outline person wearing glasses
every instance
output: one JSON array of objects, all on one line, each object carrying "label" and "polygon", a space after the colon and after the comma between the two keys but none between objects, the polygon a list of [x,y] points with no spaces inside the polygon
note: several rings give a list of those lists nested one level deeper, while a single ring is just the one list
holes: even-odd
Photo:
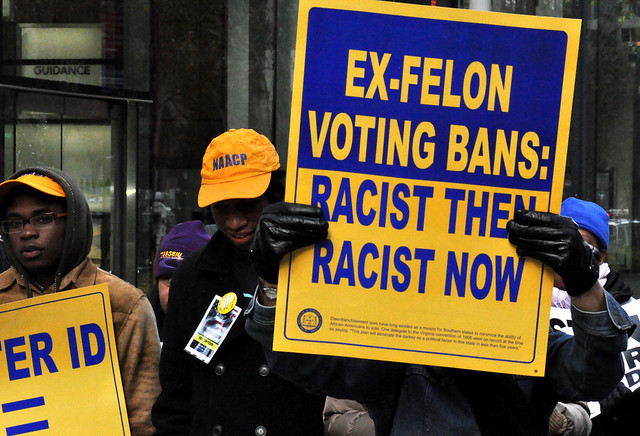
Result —
[{"label": "person wearing glasses", "polygon": [[68,175],[54,168],[39,166],[22,169],[0,184],[0,231],[10,265],[9,269],[0,274],[0,305],[11,302],[67,290],[105,283],[108,285],[119,363],[131,434],[135,436],[152,434],[154,430],[150,416],[151,408],[159,392],[158,369],[160,346],[153,310],[144,293],[125,281],[95,266],[88,257],[92,243],[93,229],[91,216],[87,202],[77,183]]}]

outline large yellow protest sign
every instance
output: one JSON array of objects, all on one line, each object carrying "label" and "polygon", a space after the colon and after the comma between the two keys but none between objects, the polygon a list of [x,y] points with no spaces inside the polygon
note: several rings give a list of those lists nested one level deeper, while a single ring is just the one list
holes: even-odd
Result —
[{"label": "large yellow protest sign", "polygon": [[539,262],[518,257],[507,238],[506,224],[517,208],[559,212],[562,191],[580,28],[580,21],[371,1],[300,1],[287,180],[287,200],[320,206],[329,222],[329,239],[295,253],[281,265],[274,349],[534,375],[544,375],[552,276]]},{"label": "large yellow protest sign", "polygon": [[108,287],[103,284],[0,305],[0,431],[7,435],[31,434],[82,435],[129,435],[130,433],[117,356],[109,298]]}]

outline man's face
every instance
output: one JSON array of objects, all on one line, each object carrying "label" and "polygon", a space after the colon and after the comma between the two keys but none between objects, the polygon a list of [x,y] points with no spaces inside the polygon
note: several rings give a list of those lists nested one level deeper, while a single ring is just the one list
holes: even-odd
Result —
[{"label": "man's face", "polygon": [[[599,243],[597,237],[590,231],[583,229],[579,229],[580,232],[584,240],[588,243],[594,247],[598,248]],[[604,262],[606,258],[606,254],[607,250],[605,249],[597,249],[601,252],[601,257],[599,261],[600,264]]]},{"label": "man's face", "polygon": [[220,230],[234,245],[240,251],[245,252],[249,251],[262,210],[269,204],[268,200],[263,196],[252,199],[234,199],[222,201],[212,204],[210,208],[214,221]]},{"label": "man's face", "polygon": [[159,298],[162,311],[166,313],[169,294],[172,277],[163,277],[158,279],[158,284]]},{"label": "man's face", "polygon": [[[49,286],[53,281],[54,274],[63,249],[66,222],[64,218],[55,218],[51,226],[38,230],[33,228],[30,223],[25,222],[22,232],[8,234],[7,236],[20,263],[41,286]],[[63,207],[60,202],[37,194],[25,192],[15,196],[7,208],[7,214],[5,219],[28,219],[49,212],[64,213]]]}]

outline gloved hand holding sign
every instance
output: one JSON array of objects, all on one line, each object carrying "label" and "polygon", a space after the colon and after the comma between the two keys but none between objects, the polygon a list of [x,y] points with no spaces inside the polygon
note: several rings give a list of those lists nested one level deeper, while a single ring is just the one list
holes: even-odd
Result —
[{"label": "gloved hand holding sign", "polygon": [[514,218],[507,223],[507,230],[509,234],[509,241],[517,246],[517,255],[522,256],[528,256],[541,261],[552,268],[563,280],[569,295],[575,297],[580,295],[592,288],[599,276],[599,265],[597,253],[593,247],[584,241],[575,222],[570,218],[550,213],[518,210],[514,213]]},{"label": "gloved hand holding sign", "polygon": [[259,277],[270,283],[277,284],[278,278],[279,264],[284,255],[295,250],[312,244],[320,240],[326,239],[328,231],[328,222],[324,219],[322,210],[317,207],[306,205],[281,202],[269,205],[264,209],[253,240],[250,256],[253,267]]}]

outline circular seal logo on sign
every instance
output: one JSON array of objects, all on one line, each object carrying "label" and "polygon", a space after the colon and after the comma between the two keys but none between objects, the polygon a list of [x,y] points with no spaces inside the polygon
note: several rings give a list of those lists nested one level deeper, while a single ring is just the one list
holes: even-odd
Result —
[{"label": "circular seal logo on sign", "polygon": [[297,321],[299,328],[304,332],[309,333],[313,333],[317,331],[321,327],[322,323],[322,318],[319,312],[314,309],[308,308],[301,311],[298,316]]}]

